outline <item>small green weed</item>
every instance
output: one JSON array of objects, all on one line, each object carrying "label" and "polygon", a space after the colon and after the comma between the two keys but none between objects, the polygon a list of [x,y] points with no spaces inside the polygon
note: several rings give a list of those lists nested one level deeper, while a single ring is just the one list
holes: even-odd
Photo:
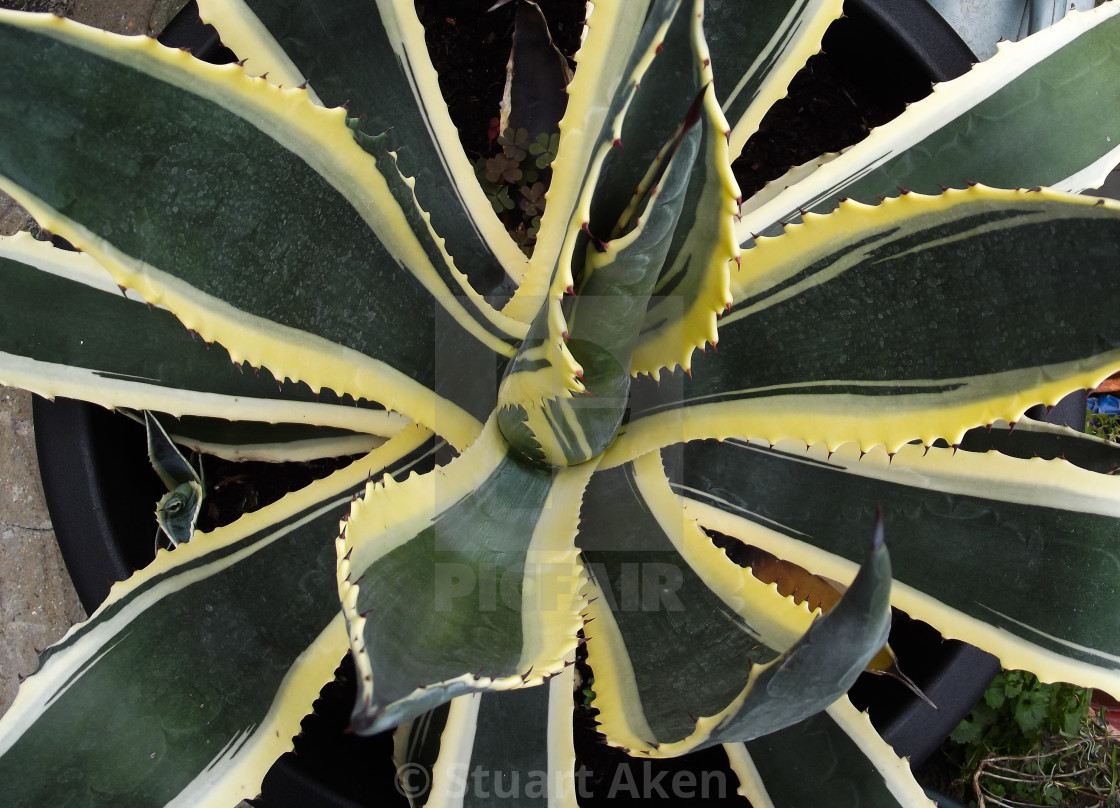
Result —
[{"label": "small green weed", "polygon": [[976,808],[1042,808],[1046,806],[1064,806],[1068,808],[1120,808],[1120,794],[1116,788],[1120,746],[1116,737],[1110,735],[1102,716],[1090,710],[1091,691],[1068,684],[1043,684],[1034,675],[1023,671],[1005,671],[998,675],[968,717],[954,731],[944,749],[960,768],[959,788]]},{"label": "small green weed", "polygon": [[541,133],[532,141],[525,129],[507,129],[496,138],[496,143],[501,149],[492,156],[479,158],[475,165],[475,172],[495,211],[505,224],[508,231],[526,254],[531,254],[545,204],[545,195],[551,176],[551,163],[555,159],[559,140],[559,133]]},{"label": "small green weed", "polygon": [[1097,413],[1090,412],[1087,417],[1086,432],[1100,438],[1115,442],[1120,442],[1120,415]]}]

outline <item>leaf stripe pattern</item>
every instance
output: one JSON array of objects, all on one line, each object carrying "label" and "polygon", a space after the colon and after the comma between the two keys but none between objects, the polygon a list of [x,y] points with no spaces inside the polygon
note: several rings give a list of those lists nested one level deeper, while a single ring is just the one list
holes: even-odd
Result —
[{"label": "leaf stripe pattern", "polygon": [[[596,474],[585,497],[579,545],[594,579],[588,613],[593,619],[587,659],[596,674],[597,707],[602,730],[611,742],[643,755],[672,756],[711,744],[758,737],[820,710],[842,694],[885,641],[888,624],[889,561],[881,545],[869,555],[865,569],[839,604],[826,616],[807,624],[807,608],[794,605],[735,565],[680,514],[661,468],[661,458],[654,452],[630,466]],[[720,676],[709,675],[726,659],[738,661]],[[676,649],[670,665],[665,658],[665,645]],[[677,695],[668,701],[661,695],[671,691]]]},{"label": "leaf stripe pattern", "polygon": [[[672,28],[690,29],[689,3],[678,0],[657,0],[652,6],[606,112],[597,111],[595,119],[601,127],[590,136],[579,130],[577,163],[569,163],[562,151],[554,162],[552,186],[565,194],[556,206],[550,197],[550,215],[543,221],[550,226],[554,221],[565,229],[548,226],[539,233],[532,273],[510,303],[512,309],[531,305],[536,315],[521,348],[508,369],[502,384],[510,390],[502,394],[503,403],[515,401],[528,408],[556,396],[583,392],[582,368],[567,344],[569,325],[562,306],[565,294],[574,291],[575,276],[592,246],[590,233],[602,241],[614,237],[613,227],[660,149],[672,140],[695,93],[677,99],[679,112],[667,120],[658,120],[652,147],[645,141],[636,158],[627,161],[630,189],[621,200],[608,185],[608,214],[596,216],[602,207],[597,195],[603,186],[599,177],[612,165],[632,103],[648,73],[659,73],[662,63],[684,57],[691,69],[691,52],[681,53],[679,48],[661,50],[659,46]],[[561,122],[561,140],[565,142],[566,126],[574,109]],[[566,178],[576,187],[564,191]]]},{"label": "leaf stripe pattern", "polygon": [[[271,462],[302,461],[367,453],[384,441],[382,437],[329,427],[309,426],[301,424],[274,424],[259,422],[231,422],[223,420],[193,417],[174,418],[160,413],[159,420],[174,442],[192,450],[235,461],[252,460]],[[387,413],[386,431],[394,434],[409,422],[395,413]]]},{"label": "leaf stripe pattern", "polygon": [[[0,304],[0,377],[8,384],[20,383],[43,396],[83,397],[107,407],[140,407],[177,415],[202,413],[231,418],[270,418],[333,426],[350,434],[391,436],[408,421],[367,402],[345,406],[326,391],[317,396],[304,385],[277,382],[270,373],[233,365],[227,352],[195,338],[165,309],[148,307],[132,293],[123,294],[105,270],[88,255],[56,249],[25,234],[0,238],[0,285],[6,292]],[[133,337],[140,332],[147,336],[140,342]],[[304,428],[305,437],[316,434]]]},{"label": "leaf stripe pattern", "polygon": [[911,775],[907,761],[898,757],[873,729],[866,714],[859,713],[844,697],[822,712],[784,730],[744,744],[732,744],[725,747],[733,770],[740,779],[740,794],[747,797],[755,808],[798,808],[809,805],[827,805],[831,808],[935,808]]},{"label": "leaf stripe pattern", "polygon": [[[308,705],[346,650],[346,635],[330,592],[334,561],[331,540],[352,491],[367,474],[429,452],[430,432],[410,427],[366,459],[235,523],[159,556],[151,566],[114,588],[104,606],[43,655],[40,672],[23,687],[5,720],[0,771],[6,786],[5,799],[15,806],[85,802],[104,791],[124,801],[194,804],[198,794],[231,802],[256,795],[262,773],[289,744]],[[66,723],[78,712],[103,729],[61,749],[55,741],[58,722]],[[126,684],[141,670],[164,670],[166,654],[176,654],[172,677],[159,676],[141,696]],[[79,777],[38,780],[21,775],[42,765],[89,773]],[[109,730],[119,734],[112,745],[101,742]]]},{"label": "leaf stripe pattern", "polygon": [[[296,7],[266,0],[212,3],[200,2],[201,16],[216,26],[229,46],[248,57],[247,67],[256,74],[268,72],[271,81],[293,86],[305,81],[325,106],[345,105],[367,134],[385,135],[385,149],[394,154],[395,166],[380,169],[385,173],[399,171],[414,187],[418,204],[431,218],[433,230],[446,239],[448,252],[476,291],[499,302],[510,296],[527,267],[526,259],[502,231],[476,181],[439,93],[424,45],[424,32],[412,10],[399,3],[383,2],[381,15],[368,13],[367,3],[349,1],[332,3],[328,8],[303,2]],[[296,75],[271,71],[284,62],[290,63]],[[457,279],[447,278],[449,288],[456,288]]]},{"label": "leaf stripe pattern", "polygon": [[730,122],[729,150],[732,160],[740,154],[745,143],[757,130],[761,120],[774,103],[784,97],[795,72],[813,55],[819,51],[822,37],[829,24],[842,15],[843,0],[802,0],[753,4],[749,23],[740,4],[730,0],[710,0],[705,6],[705,35],[716,71],[715,82],[717,97],[725,115]]},{"label": "leaf stripe pattern", "polygon": [[549,680],[547,686],[494,693],[479,693],[458,697],[448,705],[425,714],[399,728],[394,738],[398,771],[403,775],[400,786],[414,806],[459,806],[522,805],[555,808],[576,808],[575,770],[576,766],[571,715],[571,696],[574,685],[574,668],[570,665]]},{"label": "leaf stripe pattern", "polygon": [[1073,429],[1023,418],[1012,427],[1004,422],[969,430],[955,447],[965,451],[983,453],[994,450],[1006,455],[1022,459],[1040,458],[1045,460],[1062,459],[1078,467],[1108,475],[1116,475],[1120,469],[1120,445]]},{"label": "leaf stripe pattern", "polygon": [[[703,99],[695,99],[692,112],[664,150],[663,173],[650,188],[640,221],[635,221],[632,229],[612,240],[604,251],[592,254],[585,265],[585,278],[565,309],[570,331],[565,335],[572,355],[584,368],[583,382],[589,397],[558,396],[542,403],[515,397],[528,394],[514,360],[498,397],[504,406],[499,416],[501,428],[514,447],[530,457],[540,456],[557,466],[577,464],[599,455],[614,436],[625,410],[636,335],[658,277],[648,268],[662,266],[681,228],[682,207],[689,198],[689,182],[704,134],[695,114]],[[536,356],[535,349],[518,354]]]},{"label": "leaf stripe pattern", "polygon": [[[957,442],[967,427],[1016,418],[1030,405],[1055,402],[1071,390],[1094,385],[1120,362],[1120,339],[1098,324],[1111,322],[1118,303],[1111,280],[1120,257],[1120,206],[1074,197],[1060,199],[1045,193],[996,191],[977,187],[928,198],[913,193],[872,208],[850,202],[826,217],[813,216],[778,240],[762,239],[745,256],[744,271],[733,281],[733,296],[746,302],[720,321],[718,352],[697,358],[690,379],[635,380],[629,431],[609,451],[610,464],[684,438],[745,436],[777,440],[788,438],[835,447],[850,439],[867,448],[882,442],[891,452],[910,440]],[[988,303],[993,284],[1017,289],[994,310]],[[1100,289],[1087,301],[1071,289]],[[825,417],[805,418],[807,409],[827,413]],[[861,245],[853,250],[840,246],[849,240]]]},{"label": "leaf stripe pattern", "polygon": [[[1042,461],[908,445],[889,458],[881,451],[863,456],[850,444],[830,455],[821,448],[806,452],[784,443],[775,449],[733,440],[687,443],[669,473],[687,512],[703,524],[802,565],[811,571],[842,582],[849,580],[863,549],[863,523],[881,506],[894,568],[893,604],[915,617],[931,623],[944,634],[976,644],[999,655],[1005,667],[1030,669],[1049,681],[1084,681],[1105,689],[1120,685],[1120,611],[1110,606],[1115,573],[1110,550],[1120,532],[1117,479],[1076,468],[1060,460]],[[1090,598],[1100,617],[1088,624],[1078,620],[1072,599]],[[1078,580],[1076,594],[1064,582]]]},{"label": "leaf stripe pattern", "polygon": [[[136,287],[148,302],[166,302],[190,328],[277,373],[344,392],[376,387],[388,406],[421,415],[416,382],[431,388],[441,345],[479,342],[482,350],[508,355],[521,326],[481,305],[464,305],[438,278],[430,230],[413,235],[406,221],[417,213],[394,204],[393,192],[343,124],[344,113],[315,107],[301,90],[280,91],[243,76],[237,66],[212,67],[132,38],[124,64],[100,58],[112,36],[50,18],[45,23],[2,29],[13,52],[47,60],[35,74],[41,91],[61,98],[73,93],[121,96],[133,83],[150,84],[150,74],[183,82],[182,72],[194,80],[189,91],[165,83],[143,94],[162,112],[151,127],[130,121],[128,108],[114,111],[114,132],[94,161],[55,141],[64,135],[55,127],[42,126],[16,164],[16,138],[0,156],[0,172],[9,173],[8,184],[44,223],[90,250],[122,286]],[[65,192],[46,181],[79,172],[90,182],[64,216],[51,213]],[[148,182],[129,188],[130,206],[107,219],[101,201],[143,166]],[[352,302],[388,284],[413,305],[357,307]],[[247,184],[233,211],[216,206],[206,187],[224,188],[232,176]],[[67,56],[85,63],[85,86],[50,67],[68,47],[78,47]],[[192,176],[195,193],[164,197],[179,171]],[[273,246],[268,254],[254,252],[242,235],[268,232]],[[319,355],[299,362],[299,351],[266,347],[261,335]],[[327,292],[314,298],[286,292],[310,285]],[[378,376],[377,384],[353,379],[362,367]],[[212,109],[211,99],[224,103],[237,114]],[[172,131],[182,143],[165,155]],[[86,228],[110,234],[111,243],[92,236]],[[159,226],[163,237],[148,240],[149,229]],[[160,270],[177,272],[196,290]],[[25,94],[28,88],[11,86],[0,91]],[[120,105],[105,96],[106,111]],[[241,165],[253,153],[252,172]],[[80,158],[81,173],[70,163]],[[236,315],[231,305],[252,316]],[[292,106],[304,108],[294,119]]]},{"label": "leaf stripe pattern", "polygon": [[[604,735],[627,751],[652,758],[725,743],[756,806],[829,802],[788,792],[769,775],[781,750],[754,742],[775,731],[822,772],[840,752],[861,784],[842,793],[883,806],[921,804],[913,779],[842,700],[847,687],[884,647],[891,604],[1040,675],[1120,691],[1120,607],[1113,596],[1120,503],[1114,453],[1087,439],[1032,426],[1017,438],[1002,426],[1119,367],[1120,206],[1036,189],[1036,183],[1090,181],[1120,149],[1115,86],[1119,0],[1065,21],[1003,52],[846,152],[801,166],[746,204],[737,229],[729,157],[816,45],[839,0],[751,0],[747,51],[728,57],[744,4],[706,0],[603,0],[593,11],[564,121],[535,254],[526,262],[491,215],[445,111],[413,0],[236,0],[206,5],[249,66],[206,67],[144,38],[118,38],[51,17],[0,11],[0,50],[19,68],[0,75],[0,184],[85,256],[34,255],[17,241],[0,277],[25,291],[0,302],[0,373],[3,379],[173,418],[198,442],[244,452],[320,451],[351,439],[380,445],[355,465],[158,559],[48,654],[0,726],[0,776],[18,807],[78,803],[230,804],[251,795],[347,644],[353,653],[359,693],[351,727],[364,734],[412,720],[398,748],[432,772],[431,804],[485,803],[455,790],[458,765],[516,762],[570,775],[573,651],[585,640]],[[785,598],[764,571],[769,554],[799,566],[825,611]],[[841,193],[856,197],[826,217],[807,209]],[[734,541],[750,545],[755,571],[732,562]],[[56,301],[96,307],[83,318],[50,309]],[[801,219],[772,240],[765,231],[792,211]],[[1074,136],[1039,137],[1055,114]],[[572,805],[565,788],[525,800]],[[1027,185],[1028,191],[993,191],[973,180]],[[222,438],[222,419],[242,422],[239,439]],[[929,197],[935,182],[971,186]],[[152,328],[153,345],[129,351]],[[360,23],[333,31],[354,10]]]},{"label": "leaf stripe pattern", "polygon": [[[381,485],[367,484],[363,497],[355,502],[337,546],[338,591],[347,620],[360,682],[352,725],[366,733],[389,728],[458,695],[479,690],[502,690],[539,683],[563,667],[581,625],[583,574],[571,541],[576,529],[576,506],[595,464],[559,471],[529,465],[509,451],[491,420],[477,442],[446,468],[396,484],[386,477]],[[461,632],[477,639],[466,654],[446,653],[447,632]],[[401,594],[390,602],[382,597],[389,589]],[[485,542],[469,541],[482,530]]]},{"label": "leaf stripe pattern", "polygon": [[[872,204],[879,197],[898,195],[900,188],[932,195],[945,186],[960,188],[971,182],[1006,188],[1046,186],[1076,192],[1099,186],[1120,157],[1120,109],[1110,77],[1120,56],[1117,33],[1120,28],[1120,8],[1108,2],[1091,11],[1071,13],[1056,24],[1018,43],[1000,43],[1000,52],[960,78],[938,85],[932,95],[910,105],[905,112],[838,157],[827,161],[800,181],[780,177],[773,186],[787,189],[775,195],[763,195],[745,205],[737,228],[740,244],[747,244],[755,234],[769,233],[778,222],[796,221],[800,210],[831,211],[840,197]],[[1059,137],[1037,138],[1036,127],[1059,127],[1071,122]],[[1091,117],[1080,114],[1087,106],[1095,110]],[[997,142],[998,150],[985,146]]]}]

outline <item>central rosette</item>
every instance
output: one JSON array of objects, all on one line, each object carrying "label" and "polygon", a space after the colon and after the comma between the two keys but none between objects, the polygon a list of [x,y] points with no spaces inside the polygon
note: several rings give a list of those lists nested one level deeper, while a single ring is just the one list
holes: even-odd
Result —
[{"label": "central rosette", "polygon": [[[685,276],[714,273],[720,289],[726,286],[727,261],[735,254],[734,243],[725,248],[717,232],[697,226],[697,200],[712,200],[717,219],[731,221],[726,205],[734,196],[723,175],[709,175],[704,157],[721,156],[725,147],[722,128],[702,125],[704,104],[712,98],[708,84],[693,97],[682,122],[665,142],[644,144],[657,154],[651,161],[621,147],[616,132],[601,142],[603,150],[594,161],[586,204],[577,205],[552,268],[550,289],[515,357],[506,368],[498,396],[498,427],[513,449],[532,462],[554,467],[574,466],[600,456],[617,436],[628,407],[635,352],[643,334],[658,328],[659,315],[650,315],[655,300],[673,292]],[[634,138],[649,140],[649,131]],[[688,221],[682,224],[684,210],[689,210]]]},{"label": "central rosette", "polygon": [[[511,447],[530,461],[551,466],[569,466],[584,462],[600,455],[613,442],[626,410],[630,385],[630,359],[648,294],[645,299],[620,296],[578,296],[573,304],[582,316],[572,321],[588,324],[567,339],[567,347],[582,369],[580,378],[585,388],[584,392],[563,393],[540,402],[510,401],[508,380],[518,372],[553,373],[555,369],[545,360],[539,360],[534,370],[518,371],[518,360],[540,345],[531,334],[522,346],[503,383],[498,414],[499,428]],[[558,378],[554,389],[564,390]],[[637,317],[630,309],[640,305]],[[532,367],[533,359],[524,360]]]},{"label": "central rosette", "polygon": [[[669,148],[658,183],[650,185],[647,196],[626,210],[613,231],[623,234],[604,244],[582,229],[571,228],[572,249],[561,254],[584,257],[572,274],[577,278],[574,293],[546,301],[505,374],[499,394],[498,422],[501,432],[513,448],[532,462],[555,466],[571,466],[597,457],[612,443],[626,414],[631,380],[631,361],[649,306],[676,231],[701,133],[691,115]],[[575,385],[556,359],[564,354],[563,347],[579,367]],[[543,389],[556,392],[548,398],[527,392]]]}]

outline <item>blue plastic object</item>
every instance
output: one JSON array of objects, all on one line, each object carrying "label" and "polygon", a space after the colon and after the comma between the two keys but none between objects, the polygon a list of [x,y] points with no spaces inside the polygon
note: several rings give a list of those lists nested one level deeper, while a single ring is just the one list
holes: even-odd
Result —
[{"label": "blue plastic object", "polygon": [[1115,415],[1120,414],[1120,397],[1112,395],[1099,395],[1095,396],[1089,396],[1087,400],[1087,409],[1090,413],[1099,414]]}]

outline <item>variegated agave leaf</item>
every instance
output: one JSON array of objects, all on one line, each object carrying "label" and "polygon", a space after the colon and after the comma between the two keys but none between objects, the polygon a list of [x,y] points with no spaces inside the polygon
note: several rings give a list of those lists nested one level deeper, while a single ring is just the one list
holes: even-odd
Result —
[{"label": "variegated agave leaf", "polygon": [[[646,757],[721,747],[754,805],[927,805],[911,775],[843,694],[884,643],[890,604],[1041,676],[1120,691],[1120,609],[1112,596],[1120,521],[1117,447],[1067,431],[1004,425],[1120,368],[1120,206],[1038,188],[1091,186],[1117,160],[1120,5],[1112,1],[1008,46],[841,155],[799,168],[752,200],[741,200],[729,165],[842,9],[835,0],[626,0],[595,3],[577,60],[535,252],[527,260],[493,217],[448,117],[411,0],[202,2],[202,12],[245,63],[213,68],[143,38],[119,38],[51,17],[0,12],[0,50],[15,68],[0,72],[0,186],[82,251],[66,254],[21,235],[0,242],[0,382],[156,414],[174,441],[235,456],[302,457],[369,452],[329,478],[159,557],[47,654],[0,725],[0,776],[9,804],[227,804],[251,795],[347,646],[360,676],[352,726],[363,733],[398,725],[397,764],[427,781],[408,795],[417,806],[455,800],[462,766],[541,774],[540,792],[508,798],[573,805],[572,661],[584,640],[607,741]],[[730,561],[705,531],[721,532],[838,583],[847,593],[822,616]],[[448,444],[459,454],[434,470],[422,463]]]},{"label": "variegated agave leaf", "polygon": [[[975,182],[1002,188],[1048,187],[1075,192],[1099,187],[1120,158],[1120,145],[1115,134],[1120,113],[1107,101],[1114,93],[1094,79],[1099,67],[1113,60],[1116,48],[1114,10],[1107,4],[1089,13],[1077,13],[1023,41],[1001,43],[999,55],[981,63],[959,79],[935,86],[933,94],[908,106],[904,113],[837,157],[799,168],[770,184],[776,192],[757,195],[758,205],[746,202],[736,229],[741,243],[749,242],[754,234],[772,232],[775,221],[796,221],[801,210],[828,211],[845,197],[869,204],[907,190],[936,195],[944,187],[963,188]],[[1054,138],[1046,129],[1054,122],[1078,119],[1086,107],[1100,105],[1099,114]]]}]

